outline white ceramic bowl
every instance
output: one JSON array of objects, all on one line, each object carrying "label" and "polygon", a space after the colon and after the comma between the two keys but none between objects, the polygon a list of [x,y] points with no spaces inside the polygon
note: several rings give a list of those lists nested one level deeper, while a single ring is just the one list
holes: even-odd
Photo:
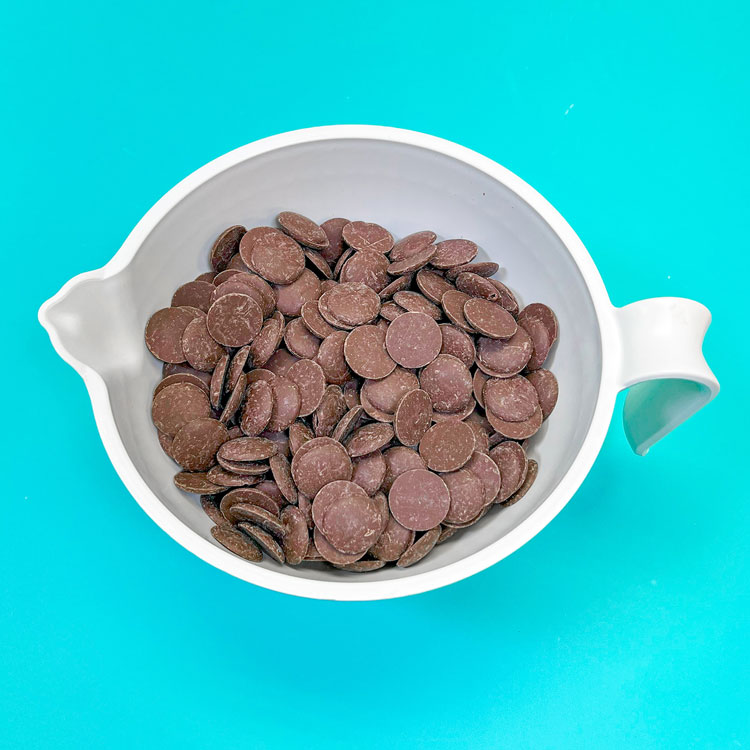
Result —
[{"label": "white ceramic bowl", "polygon": [[[625,404],[625,429],[638,454],[712,399],[720,389],[700,351],[711,313],[697,302],[676,298],[649,299],[617,309],[612,306],[595,265],[576,234],[548,202],[521,179],[489,159],[453,143],[416,132],[372,126],[333,126],[290,132],[247,145],[210,162],[176,185],[147,213],[106,267],[76,276],[40,308],[39,317],[57,351],[86,381],[102,441],[123,482],[148,515],[180,544],[219,569],[263,587],[301,596],[343,600],[369,600],[414,594],[455,582],[500,561],[540,531],[572,497],[594,462],[610,422],[617,392],[632,385]],[[483,521],[440,547],[417,566],[403,570],[390,567],[360,576],[319,566],[283,567],[267,559],[259,565],[242,560],[216,544],[209,533],[211,523],[194,497],[178,491],[172,482],[176,466],[161,452],[150,418],[151,395],[162,366],[149,355],[143,340],[144,323],[154,310],[168,305],[174,288],[207,269],[207,253],[214,237],[227,226],[268,224],[281,209],[293,209],[320,221],[334,215],[380,222],[399,236],[428,227],[444,238],[468,236],[502,266],[501,276],[519,295],[521,302],[544,301],[556,311],[561,335],[550,361],[560,383],[560,398],[555,413],[532,443],[531,455],[539,459],[539,478],[521,503],[491,512]]]}]

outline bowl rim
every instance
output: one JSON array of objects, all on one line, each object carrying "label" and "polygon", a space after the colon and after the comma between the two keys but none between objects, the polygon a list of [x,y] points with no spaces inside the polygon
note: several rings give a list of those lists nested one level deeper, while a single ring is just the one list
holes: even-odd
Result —
[{"label": "bowl rim", "polygon": [[[109,262],[102,268],[76,275],[39,309],[39,319],[57,353],[81,375],[89,393],[98,430],[111,462],[130,493],[147,515],[179,544],[209,564],[237,578],[279,592],[308,598],[350,601],[387,599],[422,593],[460,581],[506,558],[542,530],[566,505],[586,477],[601,448],[612,417],[616,395],[619,348],[613,309],[599,271],[587,250],[565,219],[541,194],[508,169],[477,152],[442,138],[411,130],[375,125],[329,125],[290,131],[260,139],[219,156],[182,179],[147,211]],[[571,467],[536,510],[504,536],[467,557],[436,569],[386,581],[351,580],[325,581],[293,576],[255,565],[210,542],[173,515],[141,477],[125,448],[116,426],[106,385],[99,373],[73,356],[63,345],[48,312],[82,282],[111,278],[127,267],[146,238],[167,213],[196,188],[226,170],[256,156],[295,145],[331,140],[378,140],[414,146],[442,154],[480,170],[514,192],[540,216],[564,244],[583,277],[593,304],[599,332],[602,362],[597,400],[587,435]]]}]

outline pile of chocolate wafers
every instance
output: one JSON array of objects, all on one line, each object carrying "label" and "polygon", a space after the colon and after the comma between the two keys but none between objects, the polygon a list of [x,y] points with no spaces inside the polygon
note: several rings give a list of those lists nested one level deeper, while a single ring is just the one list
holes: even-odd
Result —
[{"label": "pile of chocolate wafers", "polygon": [[216,540],[237,555],[259,563],[266,554],[280,563],[326,562],[345,570],[366,572],[393,562],[402,567],[414,564],[455,533],[481,520],[494,506],[506,507],[523,498],[537,475],[537,463],[527,457],[524,445],[554,409],[558,393],[556,377],[543,366],[559,332],[555,315],[545,304],[534,303],[520,309],[513,291],[492,276],[500,269],[496,263],[475,260],[478,245],[468,239],[438,239],[433,231],[418,231],[398,241],[379,224],[336,218],[318,224],[298,213],[284,212],[277,217],[278,227],[230,227],[217,238],[210,251],[211,270],[177,288],[169,307],[156,311],[146,325],[146,346],[163,364],[163,378],[153,393],[152,415],[163,451],[183,469],[174,477],[177,488],[199,494]]}]

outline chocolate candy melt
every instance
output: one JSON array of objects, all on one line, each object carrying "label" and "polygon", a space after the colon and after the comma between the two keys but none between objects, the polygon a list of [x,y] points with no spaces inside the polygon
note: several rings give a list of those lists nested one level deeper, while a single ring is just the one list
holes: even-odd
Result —
[{"label": "chocolate candy melt", "polygon": [[457,532],[522,500],[537,477],[537,461],[527,459],[524,446],[555,408],[559,389],[554,373],[544,367],[558,337],[558,320],[548,306],[535,302],[521,309],[512,290],[492,277],[500,266],[477,256],[478,244],[468,239],[443,239],[431,230],[419,230],[396,241],[386,227],[365,221],[336,218],[321,222],[289,210],[277,215],[277,226],[229,226],[212,243],[208,255],[212,271],[190,274],[146,324],[145,341],[151,353],[165,364],[150,401],[160,449],[178,465],[175,487],[199,495],[215,541],[246,560],[274,565],[330,564],[343,576],[377,571],[387,565],[412,566]]}]

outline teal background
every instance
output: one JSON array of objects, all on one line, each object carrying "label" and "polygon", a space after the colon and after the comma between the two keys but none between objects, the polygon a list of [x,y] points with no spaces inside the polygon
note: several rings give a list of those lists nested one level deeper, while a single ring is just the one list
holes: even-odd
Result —
[{"label": "teal background", "polygon": [[[6,398],[3,435],[5,517],[0,557],[0,746],[10,748],[582,748],[740,748],[750,746],[749,520],[745,410],[748,234],[748,5],[742,2],[337,3],[87,3],[75,1],[6,4],[0,24],[3,196],[0,206],[5,274]],[[620,423],[621,400],[599,460],[575,498],[551,525],[512,557],[458,585],[405,600],[357,604],[306,601],[264,591],[221,574],[182,549],[153,524],[126,493],[101,447],[83,383],[54,353],[36,318],[37,307],[74,274],[105,264],[146,209],[187,173],[234,147],[287,129],[343,122],[386,124],[426,131],[475,148],[526,178],[562,212],[590,249],[616,305],[658,295],[682,295],[704,301],[715,315],[704,350],[724,389],[718,399],[641,459],[630,453]]]}]

